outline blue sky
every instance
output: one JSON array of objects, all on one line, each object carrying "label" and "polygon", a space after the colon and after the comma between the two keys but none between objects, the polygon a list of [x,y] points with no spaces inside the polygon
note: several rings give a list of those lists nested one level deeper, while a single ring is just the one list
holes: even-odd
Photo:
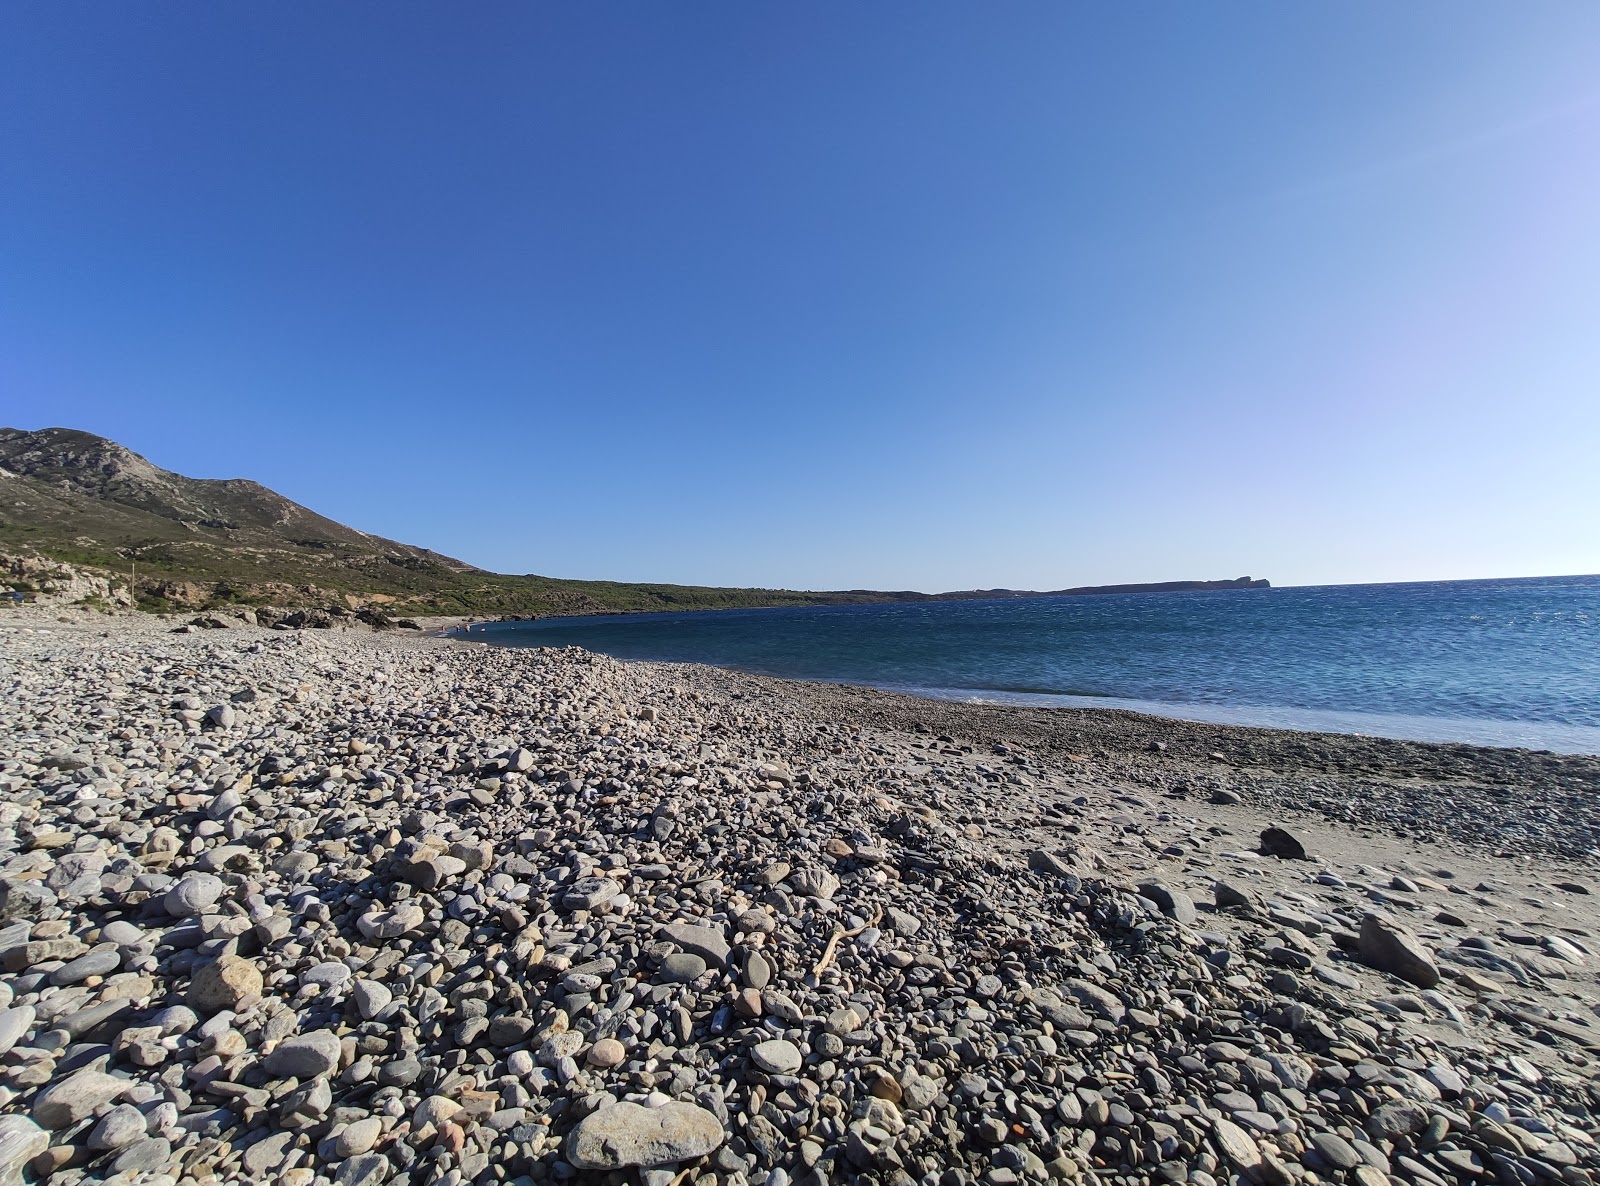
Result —
[{"label": "blue sky", "polygon": [[1253,574],[1293,584],[1596,572],[1600,566],[1600,9],[1589,3],[842,4],[67,3],[0,8],[0,424],[88,428],[193,476],[252,476],[336,519],[507,572],[785,587],[1016,588]]}]

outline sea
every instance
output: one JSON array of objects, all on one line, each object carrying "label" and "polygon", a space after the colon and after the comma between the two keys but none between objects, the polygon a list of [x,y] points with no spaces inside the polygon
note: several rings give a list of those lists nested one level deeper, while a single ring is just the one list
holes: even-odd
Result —
[{"label": "sea", "polygon": [[578,646],[622,658],[701,663],[792,679],[862,685],[950,700],[1070,708],[1116,708],[1197,721],[1600,755],[1600,576],[1013,598],[892,604],[608,615],[474,625],[472,639],[517,647]]}]

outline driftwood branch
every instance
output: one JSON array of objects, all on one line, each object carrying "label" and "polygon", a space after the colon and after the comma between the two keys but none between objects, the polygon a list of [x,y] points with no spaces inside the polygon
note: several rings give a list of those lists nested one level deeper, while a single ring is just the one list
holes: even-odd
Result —
[{"label": "driftwood branch", "polygon": [[841,927],[836,927],[825,948],[821,958],[812,970],[812,976],[817,977],[830,966],[836,954],[839,941],[844,938],[857,936],[865,930],[878,924],[883,914],[883,910],[881,906],[875,908],[872,919],[862,926],[848,931]]}]

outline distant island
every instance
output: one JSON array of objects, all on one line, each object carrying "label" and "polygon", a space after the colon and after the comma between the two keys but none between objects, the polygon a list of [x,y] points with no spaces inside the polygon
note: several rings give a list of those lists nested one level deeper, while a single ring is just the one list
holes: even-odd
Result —
[{"label": "distant island", "polygon": [[32,431],[0,428],[0,582],[26,597],[47,584],[78,580],[87,589],[83,601],[112,600],[156,612],[201,610],[227,606],[276,606],[383,617],[403,615],[521,618],[606,613],[1268,588],[1267,580],[1176,581],[1036,591],[997,589],[933,593],[870,590],[804,591],[575,580],[491,573],[436,552],[365,533],[326,518],[252,480],[193,479],[161,468],[113,440],[65,427]]},{"label": "distant island", "polygon": [[921,595],[933,600],[1021,598],[1036,597],[1195,591],[1214,591],[1271,588],[1270,581],[1243,576],[1229,580],[1194,580],[1076,587],[1049,591],[1036,591],[1001,589],[961,591],[926,595]]}]

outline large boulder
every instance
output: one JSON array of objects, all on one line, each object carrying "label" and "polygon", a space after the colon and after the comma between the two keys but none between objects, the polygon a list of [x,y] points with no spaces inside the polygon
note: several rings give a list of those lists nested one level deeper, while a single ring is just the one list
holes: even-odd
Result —
[{"label": "large boulder", "polygon": [[720,1122],[712,1112],[689,1103],[673,1102],[651,1109],[627,1101],[606,1105],[583,1120],[569,1135],[565,1152],[572,1165],[582,1169],[652,1168],[694,1159],[714,1152],[723,1142],[725,1134]]},{"label": "large boulder", "polygon": [[1393,975],[1425,989],[1436,986],[1441,978],[1430,952],[1416,937],[1393,921],[1375,913],[1367,913],[1363,919],[1356,948],[1362,961],[1375,968]]},{"label": "large boulder", "polygon": [[1263,830],[1260,836],[1260,853],[1282,859],[1304,860],[1308,858],[1307,851],[1302,841],[1288,830],[1274,825]]}]

